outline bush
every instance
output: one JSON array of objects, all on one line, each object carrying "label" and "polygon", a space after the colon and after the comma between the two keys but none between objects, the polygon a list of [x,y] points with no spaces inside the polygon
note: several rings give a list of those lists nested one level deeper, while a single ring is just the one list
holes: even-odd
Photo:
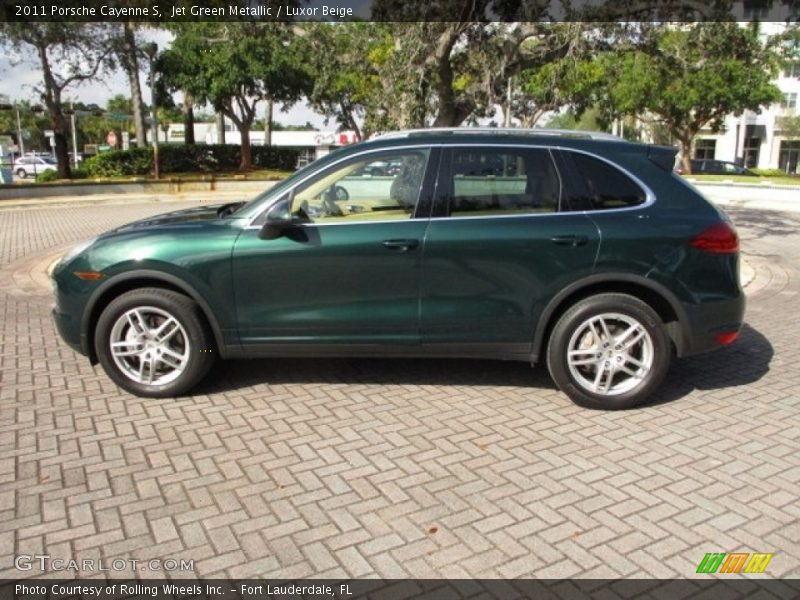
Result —
[{"label": "bush", "polygon": [[152,166],[152,150],[148,148],[134,148],[124,151],[113,151],[95,155],[84,161],[83,168],[91,177],[111,177],[145,175],[150,173]]},{"label": "bush", "polygon": [[56,181],[58,178],[58,172],[55,170],[49,170],[38,174],[36,177],[36,183],[46,183]]},{"label": "bush", "polygon": [[82,164],[78,166],[71,169],[71,179],[85,179],[90,176],[88,172]]},{"label": "bush", "polygon": [[[234,170],[238,168],[240,160],[240,147],[236,145],[207,144],[187,145],[166,144],[159,146],[160,173],[165,174],[183,172],[212,172]],[[85,161],[85,169],[90,177],[109,177],[147,175],[152,171],[152,148],[147,148],[135,148],[125,151],[115,151],[97,155]],[[291,170],[295,168],[300,153],[300,149],[254,146],[252,149],[253,163],[255,167]]]},{"label": "bush", "polygon": [[783,170],[779,169],[770,168],[764,169],[752,168],[751,171],[757,175],[762,176],[769,177],[792,176],[787,174]]}]

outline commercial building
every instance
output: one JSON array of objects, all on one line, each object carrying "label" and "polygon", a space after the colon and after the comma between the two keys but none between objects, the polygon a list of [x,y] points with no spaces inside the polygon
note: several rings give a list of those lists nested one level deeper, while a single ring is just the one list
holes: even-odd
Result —
[{"label": "commercial building", "polygon": [[[800,121],[798,107],[800,100],[800,61],[784,66],[775,82],[783,94],[783,101],[762,108],[760,112],[748,111],[739,116],[727,115],[722,131],[715,133],[710,130],[702,131],[696,138],[692,158],[704,158],[735,162],[751,168],[776,169],[793,174],[798,172],[800,153]],[[790,26],[797,27],[795,22],[790,25],[780,22],[761,22],[760,26],[762,35],[774,35],[780,33]]]}]

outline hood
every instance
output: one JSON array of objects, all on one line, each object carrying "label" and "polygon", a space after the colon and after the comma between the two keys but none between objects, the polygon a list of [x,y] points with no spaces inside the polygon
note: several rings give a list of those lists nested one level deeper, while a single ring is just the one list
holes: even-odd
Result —
[{"label": "hood", "polygon": [[135,229],[168,225],[177,225],[218,219],[227,213],[226,209],[239,205],[239,202],[232,203],[209,205],[205,205],[171,212],[139,220],[122,226],[113,230],[115,232],[129,231]]}]

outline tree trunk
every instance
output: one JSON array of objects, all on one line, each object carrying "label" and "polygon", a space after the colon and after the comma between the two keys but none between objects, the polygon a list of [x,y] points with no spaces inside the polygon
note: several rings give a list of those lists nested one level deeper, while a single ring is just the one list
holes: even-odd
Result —
[{"label": "tree trunk", "polygon": [[242,122],[236,125],[241,137],[240,163],[239,170],[248,170],[252,168],[252,152],[249,131],[249,125],[244,122]]},{"label": "tree trunk", "polygon": [[136,145],[141,148],[147,145],[142,93],[139,77],[139,67],[134,29],[135,25],[131,21],[124,24],[122,64],[128,77],[131,94],[133,114],[133,120],[136,137]]},{"label": "tree trunk", "polygon": [[189,92],[184,91],[184,97],[182,109],[184,124],[184,143],[188,145],[195,145],[194,126],[193,99]]},{"label": "tree trunk", "polygon": [[681,155],[681,163],[683,171],[683,174],[691,174],[691,152],[693,136],[689,135],[685,135],[683,136],[678,136],[679,148]]},{"label": "tree trunk", "polygon": [[55,151],[57,163],[57,173],[59,179],[71,179],[71,172],[69,161],[66,120],[63,113],[63,107],[61,101],[61,91],[56,82],[49,63],[46,45],[37,45],[37,51],[41,64],[44,80],[44,90],[43,99],[47,108],[52,129],[54,133]]},{"label": "tree trunk", "polygon": [[226,144],[225,133],[224,116],[222,112],[218,111],[216,115],[217,144]]}]

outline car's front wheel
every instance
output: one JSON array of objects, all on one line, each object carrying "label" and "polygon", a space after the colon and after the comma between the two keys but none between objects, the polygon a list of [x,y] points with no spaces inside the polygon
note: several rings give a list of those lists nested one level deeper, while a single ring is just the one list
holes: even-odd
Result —
[{"label": "car's front wheel", "polygon": [[179,395],[194,387],[207,374],[215,359],[213,337],[196,303],[188,297],[173,291],[155,288],[143,288],[124,293],[112,301],[101,314],[95,330],[95,346],[100,363],[109,376],[122,388],[138,396],[161,398]]},{"label": "car's front wheel", "polygon": [[630,408],[647,400],[660,384],[667,372],[671,357],[671,344],[660,317],[650,306],[637,298],[624,294],[607,293],[584,298],[566,311],[556,323],[549,340],[547,354],[548,369],[557,386],[579,405],[595,408],[612,409]]}]

